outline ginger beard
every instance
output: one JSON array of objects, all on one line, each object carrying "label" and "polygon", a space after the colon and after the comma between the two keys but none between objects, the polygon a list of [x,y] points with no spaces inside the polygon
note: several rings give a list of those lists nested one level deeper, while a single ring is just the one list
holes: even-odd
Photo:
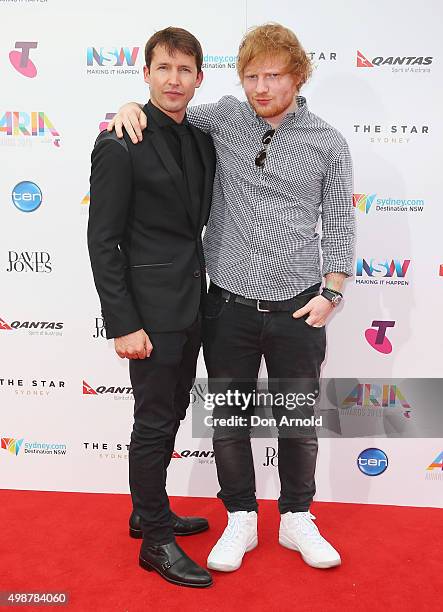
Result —
[{"label": "ginger beard", "polygon": [[281,116],[296,109],[295,99],[298,93],[299,78],[294,74],[287,72],[287,59],[282,55],[273,57],[260,56],[250,61],[245,68],[242,83],[248,101],[258,116],[266,119]]}]

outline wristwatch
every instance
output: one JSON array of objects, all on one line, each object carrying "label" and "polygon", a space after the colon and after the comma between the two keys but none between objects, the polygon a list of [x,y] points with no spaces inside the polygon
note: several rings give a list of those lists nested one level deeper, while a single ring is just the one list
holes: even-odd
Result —
[{"label": "wristwatch", "polygon": [[321,295],[329,301],[330,301],[332,306],[335,307],[339,305],[342,301],[343,300],[343,296],[340,292],[327,288],[323,288]]}]

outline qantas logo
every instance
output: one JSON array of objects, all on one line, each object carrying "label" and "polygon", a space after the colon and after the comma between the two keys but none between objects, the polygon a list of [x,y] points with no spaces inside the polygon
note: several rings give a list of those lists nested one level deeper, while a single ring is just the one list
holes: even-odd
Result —
[{"label": "qantas logo", "polygon": [[173,451],[172,456],[173,459],[192,458],[214,458],[214,450],[191,450],[187,449],[180,452],[180,453],[175,450]]},{"label": "qantas logo", "polygon": [[104,385],[101,385],[95,388],[90,385],[83,379],[83,395],[103,395],[108,394],[113,395],[116,397],[126,396],[130,397],[133,394],[132,387],[126,386],[112,386],[108,387]]},{"label": "qantas logo", "polygon": [[97,395],[97,392],[85,381],[83,381],[83,394],[89,395],[87,394],[96,395]]},{"label": "qantas logo", "polygon": [[371,68],[375,66],[359,51],[357,51],[357,67],[366,67]]},{"label": "qantas logo", "polygon": [[371,68],[381,66],[429,66],[433,61],[433,56],[391,56],[385,57],[381,56],[377,56],[369,60],[361,51],[357,50],[356,64],[358,68]]},{"label": "qantas logo", "polygon": [[0,330],[24,329],[28,329],[30,330],[34,329],[47,330],[63,330],[63,322],[37,321],[17,321],[19,320],[12,321],[10,325],[0,318]]}]

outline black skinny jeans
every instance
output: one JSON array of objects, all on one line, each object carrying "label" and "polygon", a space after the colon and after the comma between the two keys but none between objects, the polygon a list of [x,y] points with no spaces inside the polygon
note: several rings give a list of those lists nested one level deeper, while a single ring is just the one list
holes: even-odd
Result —
[{"label": "black skinny jeans", "polygon": [[[262,356],[265,360],[270,381],[269,390],[283,392],[296,391],[313,392],[318,389],[320,368],[325,356],[326,340],[325,328],[315,328],[307,324],[303,318],[294,319],[291,312],[260,312],[255,308],[234,302],[232,295],[228,302],[220,295],[210,293],[207,298],[203,322],[203,346],[206,365],[208,372],[210,392],[224,392],[227,388],[249,393],[255,389]],[[218,497],[222,499],[228,511],[256,511],[255,478],[249,427],[215,427],[213,443],[220,490]],[[278,466],[281,488],[279,503],[279,513],[308,511],[315,492],[315,470],[318,447],[317,437],[314,429],[307,435],[291,435],[289,428],[279,428],[278,450],[279,454]],[[213,418],[224,417],[233,414],[250,415],[251,410],[235,412],[230,409],[216,407],[213,412]],[[274,409],[274,418],[282,412]],[[288,416],[301,416],[299,411]],[[305,410],[304,417],[313,413]]]}]

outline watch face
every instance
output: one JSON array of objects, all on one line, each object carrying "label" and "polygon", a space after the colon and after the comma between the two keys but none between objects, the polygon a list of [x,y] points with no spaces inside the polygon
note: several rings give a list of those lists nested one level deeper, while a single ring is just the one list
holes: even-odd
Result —
[{"label": "watch face", "polygon": [[332,303],[334,306],[338,306],[341,302],[343,298],[342,297],[341,295],[336,295],[331,299]]}]

